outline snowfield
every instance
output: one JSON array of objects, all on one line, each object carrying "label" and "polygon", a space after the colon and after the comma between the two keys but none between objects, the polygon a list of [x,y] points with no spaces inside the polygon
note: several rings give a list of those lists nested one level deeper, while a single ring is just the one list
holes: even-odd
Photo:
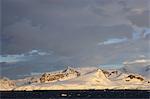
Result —
[{"label": "snowfield", "polygon": [[[28,77],[23,79],[11,80],[5,78],[1,78],[0,83],[0,90],[44,90],[60,90],[79,89],[129,89],[150,90],[150,80],[148,77],[150,76],[142,76],[142,75],[129,72],[125,72],[119,69],[117,70],[106,70],[94,67],[93,67],[73,68],[69,67],[67,69],[59,71],[53,72],[49,72],[36,75]],[[147,72],[149,72],[150,71],[145,71]],[[145,72],[143,73],[146,74]]]}]

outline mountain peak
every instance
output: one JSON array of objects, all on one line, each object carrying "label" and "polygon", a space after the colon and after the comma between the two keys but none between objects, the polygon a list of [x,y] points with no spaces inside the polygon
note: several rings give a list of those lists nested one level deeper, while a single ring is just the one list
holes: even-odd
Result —
[{"label": "mountain peak", "polygon": [[[149,81],[150,80],[140,75],[132,73],[125,73],[121,72],[118,70],[105,70],[98,68],[89,69],[83,68],[73,68],[68,66],[67,68],[62,71],[54,72],[49,72],[42,74],[44,75],[35,76],[33,80],[30,76],[30,78],[26,78],[23,80],[15,80],[16,86],[8,86],[12,83],[9,83],[7,79],[2,80],[0,84],[4,84],[0,86],[1,89],[9,89],[16,88],[13,90],[34,90],[51,89],[49,90],[56,89],[94,89],[110,89],[114,88],[115,89],[120,88],[124,89],[128,88],[129,89],[134,88],[148,89],[150,89]],[[107,74],[111,74],[111,76],[109,78]],[[30,81],[32,83],[26,83]],[[7,88],[6,86],[7,84],[8,84]],[[38,81],[33,81],[36,80]],[[22,84],[21,86],[19,85]],[[6,80],[7,82],[6,84]],[[86,73],[83,73],[84,72]],[[54,83],[55,82],[57,83]]]},{"label": "mountain peak", "polygon": [[63,69],[62,73],[69,73],[77,70],[75,70],[75,69],[69,66],[64,70]]}]

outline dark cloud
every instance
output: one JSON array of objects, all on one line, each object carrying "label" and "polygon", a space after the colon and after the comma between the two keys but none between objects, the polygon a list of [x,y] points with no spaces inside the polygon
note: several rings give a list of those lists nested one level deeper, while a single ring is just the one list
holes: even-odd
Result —
[{"label": "dark cloud", "polygon": [[128,18],[132,23],[133,24],[139,27],[145,27],[149,28],[150,26],[150,11],[141,11],[143,12],[136,13],[132,15],[128,16]]},{"label": "dark cloud", "polygon": [[13,64],[6,63],[2,63],[0,67],[2,71],[2,75],[7,76],[12,78],[17,77],[21,77],[17,75],[28,75],[34,72],[41,72],[57,70],[64,68],[68,65],[75,66],[97,66],[101,64],[119,64],[126,60],[135,59],[139,57],[149,58],[149,48],[148,46],[150,34],[149,31],[149,0],[2,0],[2,14],[0,17],[2,17],[2,29],[0,39],[0,44],[2,44],[0,54],[4,54],[6,56],[14,56],[12,57],[0,57],[0,59],[8,59],[13,60],[13,57],[17,55],[23,55],[30,51],[37,52],[34,50],[38,50],[44,52],[54,52],[50,55],[35,55],[31,60],[28,56],[24,58],[28,61],[23,61],[17,62]]},{"label": "dark cloud", "polygon": [[[137,27],[148,27],[148,10],[147,4],[148,0],[115,0],[117,1],[111,0],[68,0],[3,0],[2,5],[2,30],[3,28],[2,35],[2,54],[12,54],[23,53],[34,49],[51,50],[58,54],[58,56],[64,56],[75,57],[80,58],[80,53],[85,53],[87,54],[82,54],[82,58],[83,57],[93,56],[93,60],[94,59],[98,61],[99,60],[107,61],[110,60],[105,57],[113,54],[116,58],[119,57],[110,51],[108,55],[102,54],[100,59],[96,57],[99,57],[94,55],[98,54],[93,52],[97,49],[97,43],[105,41],[109,39],[120,38],[126,38],[131,39],[134,29],[133,25],[137,25]],[[103,47],[105,48],[98,53],[105,53],[110,50],[104,50],[108,48]],[[76,63],[77,58],[73,58],[72,63]],[[137,11],[142,11],[142,13],[137,13]],[[119,50],[115,49],[116,53]]]},{"label": "dark cloud", "polygon": [[31,22],[27,20],[23,20],[23,21],[18,22],[6,28],[4,28],[2,41],[4,42],[3,48],[3,52],[6,53],[14,54],[19,52],[19,53],[28,51],[34,49],[42,49],[53,50],[58,53],[62,55],[74,55],[74,54],[86,49],[90,49],[94,47],[98,42],[105,40],[108,38],[125,37],[131,38],[132,36],[131,32],[133,32],[133,31],[132,27],[126,25],[110,26],[88,26],[76,28],[73,29],[69,27],[64,27],[62,24],[60,28],[54,27],[56,28],[43,27],[39,25],[35,26],[33,26]]}]

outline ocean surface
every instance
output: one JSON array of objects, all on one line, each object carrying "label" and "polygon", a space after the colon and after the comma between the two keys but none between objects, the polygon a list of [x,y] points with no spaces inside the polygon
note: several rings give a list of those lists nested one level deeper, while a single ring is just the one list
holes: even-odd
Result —
[{"label": "ocean surface", "polygon": [[112,99],[116,98],[118,99],[122,98],[129,99],[150,99],[150,91],[148,90],[49,90],[45,91],[47,90],[40,91],[36,90],[38,91],[1,91],[0,94],[1,92],[0,96],[1,94],[1,99],[64,99],[68,98],[73,99],[86,99],[90,98],[95,99],[106,99],[110,98]]}]

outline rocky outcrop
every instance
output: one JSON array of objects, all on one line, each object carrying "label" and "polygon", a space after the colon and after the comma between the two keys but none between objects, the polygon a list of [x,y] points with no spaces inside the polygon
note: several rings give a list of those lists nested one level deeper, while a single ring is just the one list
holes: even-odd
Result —
[{"label": "rocky outcrop", "polygon": [[71,68],[67,68],[67,69],[59,73],[53,74],[49,73],[45,73],[41,76],[40,81],[42,83],[54,81],[57,81],[61,79],[66,79],[70,77],[76,77],[80,76],[80,73],[77,71]]},{"label": "rocky outcrop", "polygon": [[80,76],[80,72],[79,72],[76,70],[70,67],[69,67],[65,70],[61,72],[67,75],[65,76],[68,76],[72,74],[75,74],[76,76]]},{"label": "rocky outcrop", "polygon": [[105,74],[107,78],[111,78],[119,76],[119,75],[122,73],[116,70],[110,71],[102,70],[104,74]]},{"label": "rocky outcrop", "polygon": [[64,74],[52,74],[44,73],[41,77],[40,79],[41,83],[52,81],[62,79],[60,78],[64,78]]},{"label": "rocky outcrop", "polygon": [[126,77],[126,81],[130,81],[131,79],[135,79],[140,81],[144,81],[144,78],[140,77],[141,76],[130,75]]},{"label": "rocky outcrop", "polygon": [[101,71],[107,76],[111,75],[110,74],[108,71],[104,70]]}]

